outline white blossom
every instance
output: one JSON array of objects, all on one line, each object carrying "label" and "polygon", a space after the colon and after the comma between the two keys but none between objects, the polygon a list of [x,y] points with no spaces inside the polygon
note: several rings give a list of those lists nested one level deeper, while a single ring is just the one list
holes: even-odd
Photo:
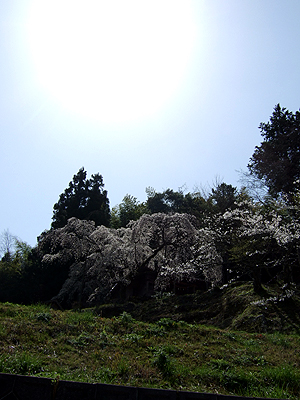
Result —
[{"label": "white blossom", "polygon": [[58,299],[67,298],[71,301],[77,297],[96,301],[109,295],[113,288],[119,285],[127,286],[138,274],[150,269],[156,273],[155,288],[159,290],[166,288],[171,282],[195,280],[202,275],[208,282],[215,284],[221,280],[221,259],[216,249],[212,232],[208,230],[198,229],[196,218],[187,214],[175,214],[171,215],[158,213],[151,215],[144,215],[137,221],[131,222],[127,228],[112,229],[101,226],[97,227],[91,222],[71,218],[65,227],[50,231],[42,235],[39,241],[40,251],[48,251],[43,258],[44,263],[59,262],[66,262],[70,263],[69,277],[58,295]]}]

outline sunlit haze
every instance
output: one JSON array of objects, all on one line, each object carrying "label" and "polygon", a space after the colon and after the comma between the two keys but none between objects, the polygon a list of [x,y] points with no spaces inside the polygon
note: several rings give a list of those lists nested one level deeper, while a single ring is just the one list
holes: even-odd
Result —
[{"label": "sunlit haze", "polygon": [[71,0],[43,1],[37,0],[32,3],[28,19],[28,38],[31,54],[40,84],[64,107],[82,115],[103,121],[114,123],[139,119],[154,113],[171,97],[182,82],[185,71],[190,60],[195,40],[196,30],[190,2],[171,0],[154,0],[150,2],[135,0],[100,0],[75,1]]},{"label": "sunlit haze", "polygon": [[210,189],[216,179],[240,188],[240,170],[246,171],[250,156],[262,140],[258,125],[268,121],[277,103],[295,113],[300,107],[300,53],[299,48],[300,26],[300,2],[294,0],[85,0],[1,0],[0,5],[0,146],[1,186],[0,233],[5,230],[34,246],[40,233],[50,228],[54,205],[80,168],[84,167],[89,178],[91,174],[101,173],[111,207],[121,203],[127,193],[141,202],[147,200],[146,187],[152,187],[157,191],[185,189],[187,194],[202,186]]}]

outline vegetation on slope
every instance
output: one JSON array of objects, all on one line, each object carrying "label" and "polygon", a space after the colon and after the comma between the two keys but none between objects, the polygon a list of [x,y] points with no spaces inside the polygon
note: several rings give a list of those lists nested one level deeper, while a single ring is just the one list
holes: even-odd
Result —
[{"label": "vegetation on slope", "polygon": [[136,319],[149,322],[154,322],[161,318],[170,318],[175,321],[183,320],[189,323],[195,323],[217,327],[222,329],[241,330],[253,333],[300,333],[300,289],[295,285],[290,285],[289,288],[276,285],[264,285],[263,289],[259,294],[254,292],[252,282],[236,282],[221,288],[216,288],[204,292],[199,291],[194,294],[177,296],[170,293],[165,293],[144,301],[131,302],[116,304],[108,304],[97,307],[98,313],[105,317],[117,316],[124,311],[128,312]]},{"label": "vegetation on slope", "polygon": [[[299,319],[295,310],[299,309],[299,293],[280,301],[282,293],[278,294],[278,302],[275,301],[274,288],[265,288],[265,297],[257,298],[249,284],[239,284],[219,292],[184,296],[164,297],[140,304],[139,310],[133,303],[124,304],[131,312],[115,307],[115,316],[108,318],[103,315],[113,311],[113,307],[75,311],[59,311],[42,305],[24,306],[7,303],[0,304],[0,372],[24,374],[60,379],[90,382],[100,382],[136,386],[181,389],[194,391],[299,400],[300,388]],[[270,327],[253,332],[259,326],[252,323],[262,314],[270,325],[259,325]],[[280,333],[276,327],[278,315],[288,330],[290,334]],[[212,326],[198,324],[197,320],[216,325]],[[272,318],[275,322],[273,333],[271,327]],[[243,308],[247,302],[249,308]],[[186,321],[180,318],[186,316]]]}]

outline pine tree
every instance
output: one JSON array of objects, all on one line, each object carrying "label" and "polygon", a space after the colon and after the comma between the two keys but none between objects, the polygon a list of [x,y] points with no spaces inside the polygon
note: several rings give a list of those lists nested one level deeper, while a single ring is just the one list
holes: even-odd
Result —
[{"label": "pine tree", "polygon": [[99,173],[92,175],[91,180],[87,179],[87,173],[82,166],[79,170],[77,174],[73,176],[73,180],[69,183],[69,187],[59,196],[58,202],[54,204],[51,228],[59,228],[65,226],[69,218],[74,217],[83,220],[91,220],[95,222],[96,226],[100,225],[109,226],[110,222],[110,215],[109,200],[107,196],[107,192],[104,188],[103,178]]}]

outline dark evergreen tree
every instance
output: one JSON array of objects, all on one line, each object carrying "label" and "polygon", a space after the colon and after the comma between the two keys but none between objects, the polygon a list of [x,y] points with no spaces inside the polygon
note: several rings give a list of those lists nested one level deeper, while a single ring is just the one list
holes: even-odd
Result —
[{"label": "dark evergreen tree", "polygon": [[87,220],[93,220],[97,226],[101,225],[108,226],[110,225],[110,212],[109,201],[107,195],[107,191],[102,188],[104,188],[103,179],[101,175],[98,173],[92,175],[89,183],[90,185],[88,189],[88,196],[86,208]]},{"label": "dark evergreen tree", "polygon": [[172,189],[168,189],[161,193],[155,192],[155,190],[151,188],[147,188],[146,190],[148,197],[146,203],[147,209],[150,214],[159,213],[185,213],[190,214],[196,216],[197,220],[202,224],[202,222],[207,216],[211,210],[210,202],[211,204],[210,198],[208,201],[202,197],[199,193],[189,193],[185,194],[181,191],[173,191]]},{"label": "dark evergreen tree", "polygon": [[157,213],[167,213],[172,211],[172,210],[169,203],[168,205],[168,201],[166,197],[166,191],[162,193],[160,193],[156,192],[153,188],[147,188],[146,191],[148,196],[146,204],[150,214]]},{"label": "dark evergreen tree", "polygon": [[148,209],[151,214],[160,212],[165,213],[188,213],[194,207],[191,207],[192,196],[189,194],[185,195],[180,191],[173,191],[172,189],[168,189],[161,193],[156,192],[152,189],[147,189],[148,198],[146,203]]},{"label": "dark evergreen tree", "polygon": [[109,200],[107,196],[107,192],[104,188],[103,177],[98,173],[93,175],[89,181],[86,177],[87,173],[83,167],[73,176],[73,180],[69,183],[69,187],[59,196],[59,201],[54,206],[51,228],[57,228],[65,226],[69,218],[74,217],[83,220],[91,220],[95,222],[96,226],[100,225],[109,226],[110,222],[110,215]]},{"label": "dark evergreen tree", "polygon": [[260,146],[256,147],[248,165],[249,171],[267,184],[271,195],[286,194],[290,195],[300,188],[299,179],[300,181],[300,112],[293,113],[289,111],[277,104],[271,117],[269,123],[261,123],[259,127],[264,139]]},{"label": "dark evergreen tree", "polygon": [[217,186],[217,187],[212,189],[212,193],[210,197],[213,205],[214,211],[218,212],[223,213],[227,210],[235,208],[235,204],[237,200],[237,189],[231,185],[226,183],[222,183]]}]

